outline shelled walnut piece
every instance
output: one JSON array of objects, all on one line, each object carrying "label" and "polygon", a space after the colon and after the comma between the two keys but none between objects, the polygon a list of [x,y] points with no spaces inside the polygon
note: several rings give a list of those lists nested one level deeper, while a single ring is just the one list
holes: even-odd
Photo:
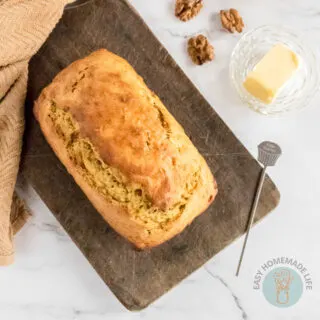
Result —
[{"label": "shelled walnut piece", "polygon": [[244,26],[243,20],[238,11],[237,10],[232,8],[233,9],[225,10],[221,10],[220,13],[220,17],[222,25],[222,26],[230,32],[233,33],[236,31],[240,34],[243,30]]},{"label": "shelled walnut piece", "polygon": [[176,0],[175,13],[176,17],[185,22],[195,17],[200,11],[203,6],[203,1],[201,0]]},{"label": "shelled walnut piece", "polygon": [[198,65],[201,65],[205,63],[214,59],[214,50],[213,46],[209,43],[207,38],[203,35],[199,35],[197,36],[189,39],[188,44],[188,52],[193,62]]}]

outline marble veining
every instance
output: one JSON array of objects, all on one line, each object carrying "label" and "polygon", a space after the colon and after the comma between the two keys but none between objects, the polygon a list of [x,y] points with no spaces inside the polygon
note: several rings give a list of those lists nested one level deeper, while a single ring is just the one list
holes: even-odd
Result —
[{"label": "marble veining", "polygon": [[[31,188],[20,178],[18,185],[19,193],[25,198],[33,213],[33,217],[15,238],[16,260],[14,265],[0,270],[0,318],[7,320],[50,320],[157,319],[280,320],[320,319],[320,295],[319,290],[320,272],[319,245],[320,241],[319,228],[320,219],[318,198],[320,193],[320,170],[318,165],[320,154],[319,142],[320,126],[319,96],[313,101],[312,105],[303,112],[278,119],[264,117],[255,113],[242,105],[232,88],[228,76],[228,66],[231,52],[241,35],[228,33],[220,29],[217,14],[220,9],[235,7],[243,16],[247,31],[262,24],[285,24],[301,32],[320,55],[320,4],[318,0],[257,0],[246,0],[240,1],[228,0],[204,1],[204,7],[198,17],[187,23],[181,22],[173,16],[174,0],[153,1],[131,0],[132,4],[179,65],[251,153],[256,156],[258,142],[269,139],[282,145],[283,155],[277,166],[269,171],[280,190],[282,197],[279,207],[269,216],[252,230],[240,277],[234,277],[243,239],[236,241],[176,287],[143,311],[133,313],[126,310],[104,284],[47,208]],[[303,262],[313,275],[314,291],[306,292],[296,306],[286,309],[279,309],[270,305],[259,292],[253,290],[253,277],[258,268],[268,259],[283,255],[295,257]],[[186,45],[188,38],[199,33],[207,35],[215,48],[215,61],[199,67],[192,64],[186,52]],[[203,137],[206,143],[210,143],[210,137]],[[226,156],[224,153],[211,156]],[[231,154],[236,157],[242,154]],[[72,10],[73,4],[67,10]]]},{"label": "marble veining", "polygon": [[243,320],[247,320],[248,318],[248,316],[242,306],[240,300],[237,296],[230,288],[226,281],[220,276],[215,274],[211,271],[205,266],[204,265],[204,269],[207,271],[210,276],[219,281],[224,285],[226,289],[230,291],[230,295],[231,294],[238,309],[240,310],[241,314]]}]

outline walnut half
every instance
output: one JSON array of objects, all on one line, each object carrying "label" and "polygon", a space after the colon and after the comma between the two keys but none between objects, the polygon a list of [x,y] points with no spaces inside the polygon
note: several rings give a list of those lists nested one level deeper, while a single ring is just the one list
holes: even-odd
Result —
[{"label": "walnut half", "polygon": [[198,65],[201,65],[206,62],[210,61],[214,59],[214,50],[213,46],[209,43],[207,38],[203,35],[199,35],[197,36],[189,39],[188,44],[188,52],[193,62]]},{"label": "walnut half", "polygon": [[177,17],[184,22],[189,20],[196,16],[200,11],[203,6],[202,0],[176,0],[175,13],[176,17]]},{"label": "walnut half", "polygon": [[244,25],[243,20],[239,13],[236,9],[231,9],[227,10],[222,10],[220,11],[220,15],[222,26],[230,32],[233,33],[236,31],[240,33],[243,31]]}]

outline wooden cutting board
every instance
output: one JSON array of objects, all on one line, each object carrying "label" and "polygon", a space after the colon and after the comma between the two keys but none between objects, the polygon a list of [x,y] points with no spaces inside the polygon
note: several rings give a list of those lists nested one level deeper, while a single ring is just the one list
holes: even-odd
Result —
[{"label": "wooden cutting board", "polygon": [[[189,80],[131,6],[124,0],[93,0],[75,8],[70,8],[65,11],[62,19],[39,52],[31,61],[26,106],[26,129],[24,149],[21,168],[22,172],[101,277],[123,304],[130,310],[142,309],[171,288],[203,264],[244,232],[261,166],[253,158]],[[158,94],[169,110],[183,126],[186,132],[206,159],[218,182],[219,193],[215,202],[204,214],[199,217],[181,234],[164,244],[151,250],[139,251],[110,228],[93,207],[56,157],[44,139],[32,114],[33,101],[58,72],[73,61],[84,56],[101,47],[107,48],[128,60],[145,80],[148,86]],[[257,214],[257,220],[261,219],[275,207],[279,200],[279,193],[272,181],[267,177],[263,190]],[[234,268],[237,262],[235,257]]]}]

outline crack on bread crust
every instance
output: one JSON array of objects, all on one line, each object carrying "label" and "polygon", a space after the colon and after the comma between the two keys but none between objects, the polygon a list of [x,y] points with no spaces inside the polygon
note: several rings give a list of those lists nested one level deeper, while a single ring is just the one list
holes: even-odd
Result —
[{"label": "crack on bread crust", "polygon": [[[141,185],[131,182],[116,168],[110,166],[102,160],[89,139],[81,136],[79,125],[73,118],[70,112],[63,108],[58,107],[54,101],[51,101],[48,116],[51,120],[58,138],[62,139],[67,151],[69,157],[78,172],[87,183],[108,201],[121,206],[125,208],[131,218],[146,226],[149,233],[154,229],[166,229],[166,226],[177,219],[182,215],[188,204],[190,198],[198,187],[200,178],[200,170],[197,170],[191,174],[185,186],[185,190],[180,199],[175,204],[165,211],[153,205],[153,204]],[[165,121],[164,116],[161,111],[155,106],[159,111]]]},{"label": "crack on bread crust", "polygon": [[159,107],[157,107],[154,103],[154,106],[158,112],[158,117],[162,127],[163,127],[166,132],[167,139],[171,138],[170,137],[170,133],[171,133],[170,127],[168,123],[165,119],[165,117],[163,113]]},{"label": "crack on bread crust", "polygon": [[72,84],[71,89],[72,94],[75,90],[76,90],[78,85],[80,81],[84,79],[86,77],[86,73],[85,72],[88,68],[87,66],[86,68],[80,71],[79,74],[79,79],[75,80],[76,81]]},{"label": "crack on bread crust", "polygon": [[161,107],[157,105],[156,100],[157,97],[156,96],[153,92],[151,92],[151,96],[146,95],[146,96],[150,103],[157,111],[159,120],[161,125],[166,132],[166,136],[168,140],[169,138],[170,140],[171,130],[170,126],[168,122],[165,118],[165,114],[164,113],[161,109]]}]

